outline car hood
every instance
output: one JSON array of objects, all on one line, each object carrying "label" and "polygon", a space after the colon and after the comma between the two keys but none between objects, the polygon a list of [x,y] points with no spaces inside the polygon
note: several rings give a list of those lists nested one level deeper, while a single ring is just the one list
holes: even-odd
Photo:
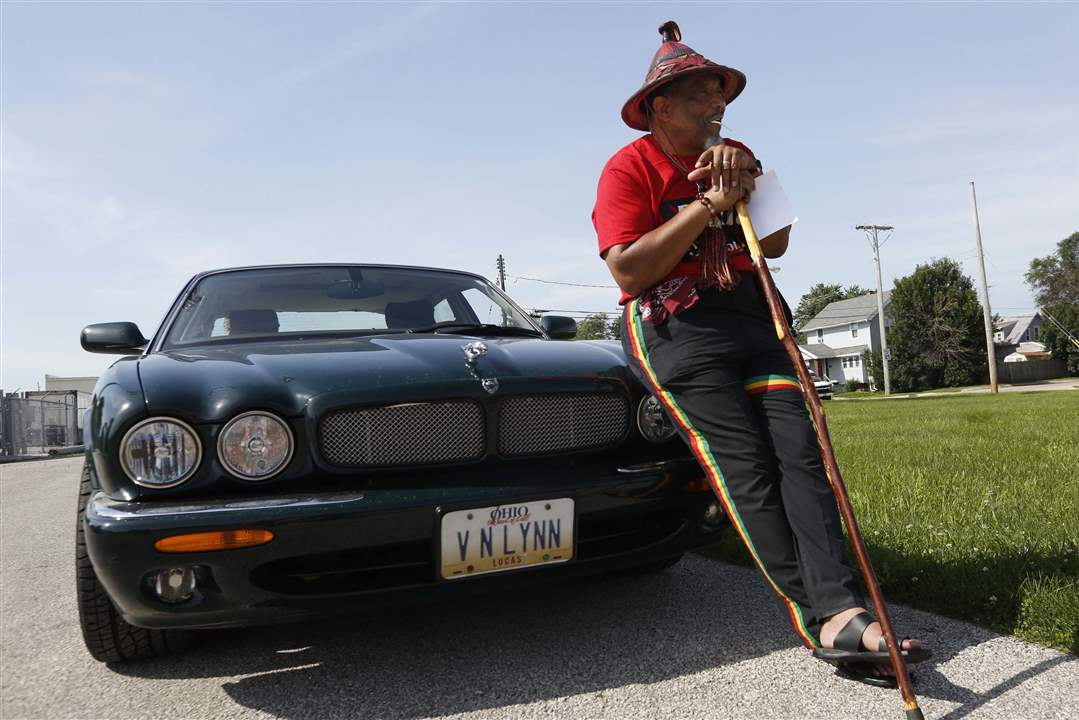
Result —
[{"label": "car hood", "polygon": [[[506,393],[583,390],[604,383],[628,384],[633,382],[620,346],[615,342],[555,341],[536,338],[481,338],[464,335],[435,334],[413,335],[396,334],[344,339],[260,342],[150,353],[139,361],[139,373],[149,413],[174,415],[195,422],[221,422],[243,410],[264,409],[288,416],[301,416],[313,406],[412,401],[434,397],[488,396]],[[480,340],[488,349],[472,363],[466,362],[465,346]],[[482,386],[484,380],[498,380],[497,389]]]}]

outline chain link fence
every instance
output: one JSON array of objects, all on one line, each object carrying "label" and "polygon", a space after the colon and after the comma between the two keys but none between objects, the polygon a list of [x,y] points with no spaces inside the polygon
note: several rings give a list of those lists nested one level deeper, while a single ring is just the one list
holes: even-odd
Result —
[{"label": "chain link fence", "polygon": [[44,397],[20,397],[13,395],[0,397],[0,457],[7,458],[29,457],[49,454],[63,448],[82,445],[82,428],[77,395],[73,393]]}]

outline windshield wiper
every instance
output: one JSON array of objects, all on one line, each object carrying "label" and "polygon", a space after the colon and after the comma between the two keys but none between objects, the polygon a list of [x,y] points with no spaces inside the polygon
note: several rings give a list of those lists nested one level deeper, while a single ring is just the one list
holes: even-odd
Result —
[{"label": "windshield wiper", "polygon": [[484,335],[501,335],[520,336],[541,337],[542,333],[531,328],[515,326],[500,326],[502,325],[446,321],[423,328],[412,328],[406,331],[414,334],[431,333],[461,333],[465,334],[472,333]]}]

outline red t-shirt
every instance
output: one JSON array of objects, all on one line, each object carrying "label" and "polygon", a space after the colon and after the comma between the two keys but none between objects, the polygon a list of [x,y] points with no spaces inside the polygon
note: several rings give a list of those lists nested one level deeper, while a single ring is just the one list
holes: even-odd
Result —
[{"label": "red t-shirt", "polygon": [[[601,173],[592,219],[597,232],[600,255],[615,245],[632,243],[670,219],[684,207],[695,201],[698,189],[665,155],[651,135],[645,135],[619,150],[608,162]],[[655,287],[660,288],[676,278],[695,278],[700,276],[700,263],[696,258],[699,244],[695,241],[681,262]],[[731,267],[735,270],[752,270],[752,264],[743,241],[735,247],[729,247]],[[733,232],[742,233],[732,210],[720,215],[725,226],[732,226],[724,232],[729,237]],[[694,168],[698,156],[681,156],[677,158],[687,168]],[[724,144],[735,146],[752,155],[751,149],[736,141],[724,138]],[[624,304],[635,297],[623,291],[619,303]]]}]

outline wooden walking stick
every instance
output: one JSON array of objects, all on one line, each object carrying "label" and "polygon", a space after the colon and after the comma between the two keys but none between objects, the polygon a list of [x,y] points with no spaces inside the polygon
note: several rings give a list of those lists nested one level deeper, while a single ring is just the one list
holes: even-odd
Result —
[{"label": "wooden walking stick", "polygon": [[871,603],[879,621],[887,644],[888,652],[905,706],[908,720],[924,720],[916,699],[905,662],[902,657],[878,581],[871,563],[843,481],[836,461],[821,403],[795,340],[791,334],[779,299],[779,295],[769,271],[758,239],[751,222],[747,205],[744,201],[739,201],[736,206],[738,217],[778,336],[789,356],[807,398],[816,433],[821,449],[824,468],[846,527],[870,596]]}]

